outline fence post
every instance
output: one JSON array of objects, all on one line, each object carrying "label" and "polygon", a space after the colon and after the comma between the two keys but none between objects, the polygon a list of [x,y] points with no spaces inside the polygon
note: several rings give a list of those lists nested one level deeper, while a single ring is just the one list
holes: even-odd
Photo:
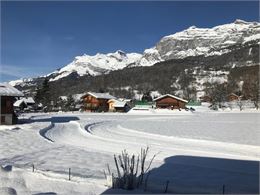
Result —
[{"label": "fence post", "polygon": [[35,166],[34,168],[34,164],[32,164],[32,172],[34,172]]},{"label": "fence post", "polygon": [[169,180],[166,181],[166,185],[164,193],[167,193],[168,189],[169,181]]},{"label": "fence post", "polygon": [[222,192],[222,194],[225,194],[225,185],[223,185]]},{"label": "fence post", "polygon": [[69,168],[69,180],[71,180],[71,168]]}]

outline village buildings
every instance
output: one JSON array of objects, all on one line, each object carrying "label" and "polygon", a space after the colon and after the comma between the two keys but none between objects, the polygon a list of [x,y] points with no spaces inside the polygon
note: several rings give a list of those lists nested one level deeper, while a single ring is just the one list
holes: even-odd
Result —
[{"label": "village buildings", "polygon": [[[118,99],[115,97],[107,93],[99,93],[89,92],[82,96],[83,104],[83,110],[85,111],[98,112],[128,112],[131,108],[135,106],[140,107],[137,101],[136,105],[134,105],[133,101],[129,99]],[[178,97],[170,94],[166,94],[159,97],[153,100],[153,103],[150,103],[149,106],[150,108],[169,109],[185,109],[188,102],[188,101]]]}]

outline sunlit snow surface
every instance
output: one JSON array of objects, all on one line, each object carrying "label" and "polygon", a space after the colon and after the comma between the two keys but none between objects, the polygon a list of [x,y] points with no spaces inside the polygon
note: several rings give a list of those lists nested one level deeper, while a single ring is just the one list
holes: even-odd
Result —
[{"label": "sunlit snow surface", "polygon": [[[258,169],[258,162],[260,158],[260,143],[259,112],[232,112],[228,113],[218,112],[198,112],[177,111],[173,112],[149,113],[110,114],[101,113],[97,114],[83,113],[28,114],[19,118],[27,123],[13,126],[0,126],[0,165],[15,165],[12,171],[8,172],[2,170],[0,182],[0,192],[7,192],[6,187],[15,189],[18,194],[27,194],[47,192],[66,194],[99,194],[106,191],[105,181],[103,172],[108,162],[114,171],[113,154],[119,153],[126,148],[130,153],[138,153],[141,147],[149,146],[151,150],[149,158],[158,153],[152,167],[148,189],[154,192],[160,192],[167,179],[173,184],[169,186],[174,192],[183,193],[221,193],[222,185],[225,184],[230,193],[258,193],[259,174]],[[68,168],[72,169],[72,181],[68,181]],[[32,163],[36,167],[36,172],[32,173]]]}]

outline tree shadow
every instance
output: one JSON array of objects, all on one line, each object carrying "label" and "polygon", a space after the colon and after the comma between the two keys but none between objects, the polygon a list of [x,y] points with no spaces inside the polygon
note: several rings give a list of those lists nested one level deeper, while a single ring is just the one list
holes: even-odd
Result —
[{"label": "tree shadow", "polygon": [[45,122],[60,123],[64,123],[72,121],[81,120],[77,117],[73,116],[60,116],[56,117],[55,115],[55,117],[35,119],[32,119],[33,122]]},{"label": "tree shadow", "polygon": [[49,117],[37,118],[33,117],[29,119],[19,119],[19,124],[27,123],[42,122],[60,123],[64,123],[72,121],[81,120],[77,117],[73,116],[53,116]]},{"label": "tree shadow", "polygon": [[[190,194],[259,194],[259,162],[257,161],[238,160],[218,158],[187,156],[173,156],[165,159],[163,164],[159,167],[151,170],[149,176],[146,188],[146,192],[153,193],[167,193]],[[117,193],[117,190],[109,189],[102,194],[108,194]],[[169,187],[166,188],[167,182]],[[128,193],[136,193],[130,191]]]}]

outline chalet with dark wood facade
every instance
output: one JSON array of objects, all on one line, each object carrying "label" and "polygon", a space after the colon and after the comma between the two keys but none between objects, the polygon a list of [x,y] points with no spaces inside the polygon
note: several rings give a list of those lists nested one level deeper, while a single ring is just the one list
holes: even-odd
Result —
[{"label": "chalet with dark wood facade", "polygon": [[82,95],[83,103],[83,107],[85,111],[96,112],[106,112],[109,110],[109,106],[108,101],[111,99],[117,99],[111,95],[107,93],[100,93],[88,92],[88,93],[83,96]]},{"label": "chalet with dark wood facade", "polygon": [[175,109],[183,109],[185,108],[188,101],[178,97],[170,94],[165,94],[167,95],[163,95],[155,99],[154,100],[156,104],[156,108],[160,108]]},{"label": "chalet with dark wood facade", "polygon": [[16,114],[15,116],[13,105],[16,99],[14,98],[17,97],[23,96],[23,93],[18,90],[10,85],[8,84],[4,84],[0,83],[0,97],[1,105],[0,109],[1,117],[1,125],[11,125],[16,123],[17,121]]}]

